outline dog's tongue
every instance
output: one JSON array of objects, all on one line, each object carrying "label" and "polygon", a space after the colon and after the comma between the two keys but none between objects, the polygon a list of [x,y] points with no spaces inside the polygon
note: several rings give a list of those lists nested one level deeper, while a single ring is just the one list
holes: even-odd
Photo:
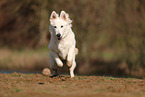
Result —
[{"label": "dog's tongue", "polygon": [[63,39],[61,37],[57,37],[58,41],[59,40]]}]

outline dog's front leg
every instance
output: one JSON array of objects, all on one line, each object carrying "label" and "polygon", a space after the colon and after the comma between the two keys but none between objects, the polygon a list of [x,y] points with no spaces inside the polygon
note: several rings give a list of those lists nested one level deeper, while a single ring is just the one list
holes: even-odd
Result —
[{"label": "dog's front leg", "polygon": [[60,67],[64,66],[63,65],[63,64],[56,52],[51,51],[53,57],[54,57],[56,64]]},{"label": "dog's front leg", "polygon": [[74,70],[76,66],[75,57],[75,46],[72,46],[69,50],[67,58],[67,64],[70,69],[70,76],[73,77],[74,77]]}]

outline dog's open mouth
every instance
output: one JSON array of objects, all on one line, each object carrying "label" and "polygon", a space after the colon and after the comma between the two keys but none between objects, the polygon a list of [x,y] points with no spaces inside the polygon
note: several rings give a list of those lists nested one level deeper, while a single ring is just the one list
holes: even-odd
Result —
[{"label": "dog's open mouth", "polygon": [[57,37],[58,40],[61,40],[63,38],[61,37]]}]

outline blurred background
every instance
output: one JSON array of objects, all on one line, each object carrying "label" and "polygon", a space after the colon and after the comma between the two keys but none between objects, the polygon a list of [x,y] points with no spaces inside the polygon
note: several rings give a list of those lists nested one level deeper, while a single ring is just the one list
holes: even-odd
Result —
[{"label": "blurred background", "polygon": [[50,15],[53,10],[60,14],[61,9],[69,13],[70,17],[73,21],[73,30],[76,36],[77,44],[77,48],[79,49],[79,53],[76,58],[77,64],[78,65],[75,71],[77,75],[78,74],[85,75],[83,74],[92,75],[103,75],[124,76],[145,77],[145,0],[0,0],[0,71],[5,70],[10,70],[30,72],[35,71],[40,72],[44,68],[49,67],[49,50],[47,47],[49,43],[50,38],[49,27],[49,19]]}]

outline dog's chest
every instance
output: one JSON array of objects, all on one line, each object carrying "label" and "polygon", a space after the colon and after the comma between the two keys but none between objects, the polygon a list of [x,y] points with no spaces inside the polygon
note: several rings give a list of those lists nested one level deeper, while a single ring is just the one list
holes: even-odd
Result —
[{"label": "dog's chest", "polygon": [[58,55],[64,60],[65,60],[68,54],[68,51],[71,46],[70,44],[66,43],[59,43],[58,46],[57,50],[58,48]]}]

